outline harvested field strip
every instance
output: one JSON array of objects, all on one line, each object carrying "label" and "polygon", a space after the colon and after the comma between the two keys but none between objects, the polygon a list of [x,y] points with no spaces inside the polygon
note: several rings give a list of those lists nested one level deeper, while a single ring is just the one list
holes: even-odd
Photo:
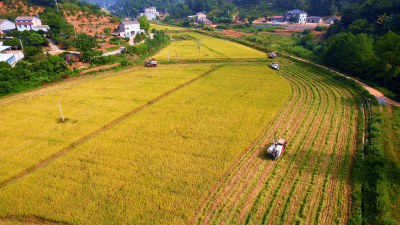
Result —
[{"label": "harvested field strip", "polygon": [[[287,191],[285,191],[289,193],[285,197],[279,198],[277,205],[284,205],[280,209],[279,218],[277,214],[269,220],[277,222],[284,223],[288,220],[288,213],[291,206],[297,204],[300,197],[303,193],[300,189],[304,186],[312,182],[308,179],[309,171],[313,166],[309,166],[302,169],[307,169],[306,171],[300,170],[293,178],[289,176],[286,183],[284,187],[291,188]],[[314,139],[310,144],[312,146],[306,146],[305,149],[310,149],[310,151],[314,150],[311,154],[310,159],[304,159],[301,164],[304,168],[306,164],[314,165],[314,169],[319,164],[321,156],[324,155],[322,151],[319,153],[315,151],[315,147],[317,144],[319,148],[324,148],[326,143],[321,141],[327,137],[328,130],[331,131],[335,124],[331,121],[337,117],[330,117],[333,119],[330,121],[328,119],[334,112],[332,107],[327,107],[323,117],[321,121],[326,126],[319,126],[322,127],[329,127],[329,122],[330,124],[330,129],[324,129],[317,132],[321,135],[319,135],[318,139]],[[326,97],[326,105],[329,106],[330,104],[330,98],[333,97],[333,92],[330,90],[329,94],[324,88],[323,91]],[[295,180],[293,185],[289,183],[293,180]],[[282,196],[285,192],[281,192]],[[325,143],[322,145],[319,143]]]},{"label": "harvested field strip", "polygon": [[[321,76],[316,70],[297,65],[289,65],[283,61],[280,73],[291,83],[294,93],[299,93],[291,97],[291,104],[287,104],[265,135],[259,146],[254,148],[245,157],[241,158],[232,171],[211,195],[195,217],[196,224],[244,223],[261,224],[309,224],[313,223],[324,224],[346,224],[348,218],[350,199],[350,188],[348,183],[351,157],[353,153],[356,129],[355,119],[357,114],[355,99],[341,84]],[[271,138],[276,136],[288,139],[289,143],[287,149],[277,162],[271,161],[265,158],[264,148],[268,146]]]},{"label": "harvested field strip", "polygon": [[[260,148],[259,150],[257,147],[257,151],[249,151],[245,157],[239,157],[240,160],[235,167],[230,170],[231,172],[227,175],[225,179],[218,187],[214,192],[210,194],[211,198],[208,199],[213,199],[217,198],[223,197],[227,197],[219,193],[224,191],[229,190],[229,186],[227,187],[223,184],[228,183],[230,185],[235,185],[242,176],[241,175],[245,171],[248,166],[247,164],[255,160],[258,156]],[[304,96],[299,96],[299,87],[294,88],[292,85],[293,93],[294,93],[289,103],[285,106],[285,110],[280,111],[283,112],[277,117],[280,118],[273,126],[278,126],[275,124],[280,124],[284,118],[294,110],[297,106],[298,101],[293,101],[293,99],[297,99],[297,96],[303,100]],[[198,222],[203,220],[207,220],[210,216],[206,214],[210,214],[211,207],[216,208],[215,201],[208,201],[203,207],[202,213],[197,216]],[[266,133],[270,133],[272,126],[270,126]]]},{"label": "harvested field strip", "polygon": [[[305,96],[306,101],[308,98],[308,96]],[[295,108],[297,107],[295,107],[289,109],[293,110],[291,109]],[[258,153],[254,154],[257,155],[258,155]],[[264,161],[263,159],[262,161]],[[300,96],[301,96],[301,95],[300,94]],[[285,118],[285,117],[284,116],[284,118]],[[223,196],[223,195],[222,194],[222,196]]]},{"label": "harvested field strip", "polygon": [[[308,174],[311,174],[311,171],[302,176],[302,183],[307,185],[308,183],[309,187],[313,187],[314,183],[315,173],[318,169],[322,169],[318,167],[321,163],[321,157],[327,155],[331,154],[333,153],[329,151],[327,152],[321,151],[319,153],[317,152],[313,153],[319,156],[316,157],[318,157],[317,162],[313,169],[314,170],[312,179],[309,182],[308,178]],[[333,133],[335,133],[339,126],[343,121],[342,120],[343,112],[339,117],[337,111],[334,111],[334,115],[332,116],[330,121],[328,120],[327,119],[325,123],[331,122],[329,123],[331,124],[329,129],[325,129],[325,131],[329,131]],[[320,140],[315,143],[313,143],[313,148],[314,146],[315,148],[317,144],[317,149],[322,149],[327,148],[328,150],[332,149],[332,146],[324,146],[330,144],[329,139],[325,141]],[[338,93],[329,86],[331,85],[327,84],[329,85],[325,87],[330,90],[331,93],[335,94],[335,99],[340,99],[342,94],[343,93]],[[304,192],[300,188],[295,195],[297,197],[296,199],[301,196]],[[327,132],[324,132],[324,135],[320,135],[320,138],[324,138],[324,136],[329,138],[329,136],[327,136]],[[339,105],[338,101],[335,101],[336,106],[334,108]],[[300,207],[300,208],[304,210],[304,204]],[[281,217],[285,217],[285,214],[282,214]],[[321,126],[324,127],[329,127],[325,125],[323,125]],[[294,222],[293,221],[288,223],[290,224]],[[313,168],[311,167],[308,169],[310,170]],[[310,194],[308,191],[305,193]],[[330,112],[330,115],[332,115],[332,112]],[[331,106],[331,110],[333,109]],[[335,127],[333,130],[333,126]],[[332,136],[330,139],[332,140]],[[300,218],[302,217],[297,217]],[[304,199],[303,202],[304,203]]]},{"label": "harvested field strip", "polygon": [[[266,184],[264,189],[258,194],[265,196],[261,201],[264,203],[259,206],[253,209],[258,213],[255,213],[255,221],[260,221],[264,224],[268,222],[275,208],[276,203],[285,181],[290,175],[293,170],[301,170],[301,159],[310,157],[311,151],[304,151],[304,146],[309,137],[311,138],[316,137],[314,126],[320,122],[326,110],[327,104],[321,99],[320,93],[316,94],[317,90],[311,82],[308,84],[311,88],[313,99],[312,103],[313,107],[310,111],[306,112],[307,118],[304,123],[302,123],[301,129],[291,138],[288,139],[297,144],[293,145],[288,145],[288,149],[292,151],[296,150],[290,157],[290,162],[286,163],[288,165],[283,173],[277,173],[275,177],[271,177]],[[286,167],[282,160],[277,166],[281,169]],[[271,185],[273,180],[275,181],[278,180],[277,186]],[[266,199],[270,200],[269,202],[264,200]],[[308,81],[303,82],[307,84]],[[272,191],[273,195],[270,195]],[[288,150],[287,154],[289,154]]]}]

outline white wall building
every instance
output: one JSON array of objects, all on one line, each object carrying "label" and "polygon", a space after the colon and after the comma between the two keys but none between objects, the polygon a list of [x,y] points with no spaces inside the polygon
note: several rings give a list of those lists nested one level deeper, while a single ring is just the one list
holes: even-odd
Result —
[{"label": "white wall building", "polygon": [[0,19],[0,33],[2,33],[2,34],[12,30],[16,29],[16,25],[12,22],[10,20],[4,19]]},{"label": "white wall building", "polygon": [[307,15],[307,13],[303,11],[298,9],[293,9],[295,10],[288,11],[286,14],[286,21],[290,21],[290,18],[295,18],[294,24],[295,23],[306,23]]},{"label": "white wall building", "polygon": [[140,29],[140,23],[137,21],[124,21],[120,23],[119,28],[119,29],[116,33],[120,35],[118,36],[125,37],[129,37],[133,36],[134,37],[139,33],[143,33],[145,32],[144,29]]},{"label": "white wall building", "polygon": [[36,30],[34,31],[42,30],[46,32],[51,28],[47,25],[42,25],[42,24],[41,20],[37,17],[32,17],[34,16],[29,17],[19,16],[15,19],[15,24],[17,27],[18,31],[22,31],[21,32],[25,30],[29,31],[30,30]]},{"label": "white wall building", "polygon": [[157,11],[155,7],[151,7],[149,8],[145,8],[144,13],[140,13],[138,16],[138,18],[143,17],[141,16],[146,15],[147,19],[150,20],[156,20],[157,16],[159,16],[159,12]]}]

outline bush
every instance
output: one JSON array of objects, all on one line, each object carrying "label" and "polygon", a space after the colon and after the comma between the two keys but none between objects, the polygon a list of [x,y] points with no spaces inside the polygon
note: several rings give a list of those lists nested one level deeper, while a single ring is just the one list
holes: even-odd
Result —
[{"label": "bush", "polygon": [[0,70],[2,68],[11,69],[12,68],[10,64],[6,62],[0,62]]},{"label": "bush", "polygon": [[318,26],[314,29],[317,31],[327,31],[328,29],[328,27],[324,26]]},{"label": "bush", "polygon": [[310,33],[311,31],[312,33],[312,29],[304,29],[302,33],[304,35],[306,35]]}]

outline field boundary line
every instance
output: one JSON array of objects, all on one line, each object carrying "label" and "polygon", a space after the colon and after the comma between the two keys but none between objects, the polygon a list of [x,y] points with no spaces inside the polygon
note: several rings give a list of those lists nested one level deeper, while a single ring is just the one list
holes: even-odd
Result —
[{"label": "field boundary line", "polygon": [[136,109],[124,115],[110,123],[97,130],[77,141],[71,144],[70,147],[65,148],[57,153],[54,154],[46,159],[45,159],[33,166],[27,169],[23,172],[11,178],[0,183],[0,191],[9,185],[22,178],[44,167],[50,163],[84,143],[105,131],[106,131],[123,121],[129,117],[143,110],[173,93],[193,83],[203,77],[219,69],[220,68],[213,68],[208,71],[197,77],[196,77],[189,81],[155,98],[147,103]]}]

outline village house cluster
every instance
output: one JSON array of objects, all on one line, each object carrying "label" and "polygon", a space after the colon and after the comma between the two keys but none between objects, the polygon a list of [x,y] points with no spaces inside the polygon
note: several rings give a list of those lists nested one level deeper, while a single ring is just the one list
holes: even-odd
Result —
[{"label": "village house cluster", "polygon": [[[275,23],[288,22],[298,23],[302,24],[307,23],[323,23],[323,18],[318,16],[309,16],[306,12],[299,9],[293,9],[295,10],[288,11],[284,16],[276,15],[275,15],[271,17],[266,17],[264,21],[262,22],[271,22]],[[325,23],[329,25],[333,23],[334,20],[337,20],[337,18],[331,18],[325,21]]]},{"label": "village house cluster", "polygon": [[[0,34],[4,34],[8,32],[12,31],[16,29],[21,32],[33,30],[36,31],[42,30],[42,31],[46,32],[51,28],[47,25],[43,25],[39,17],[40,16],[19,16],[15,19],[15,23],[7,19],[0,19]],[[0,41],[0,62],[6,62],[13,66],[14,66],[17,61],[16,57],[15,56],[11,51],[11,46],[4,46],[2,41],[1,43]]]}]

